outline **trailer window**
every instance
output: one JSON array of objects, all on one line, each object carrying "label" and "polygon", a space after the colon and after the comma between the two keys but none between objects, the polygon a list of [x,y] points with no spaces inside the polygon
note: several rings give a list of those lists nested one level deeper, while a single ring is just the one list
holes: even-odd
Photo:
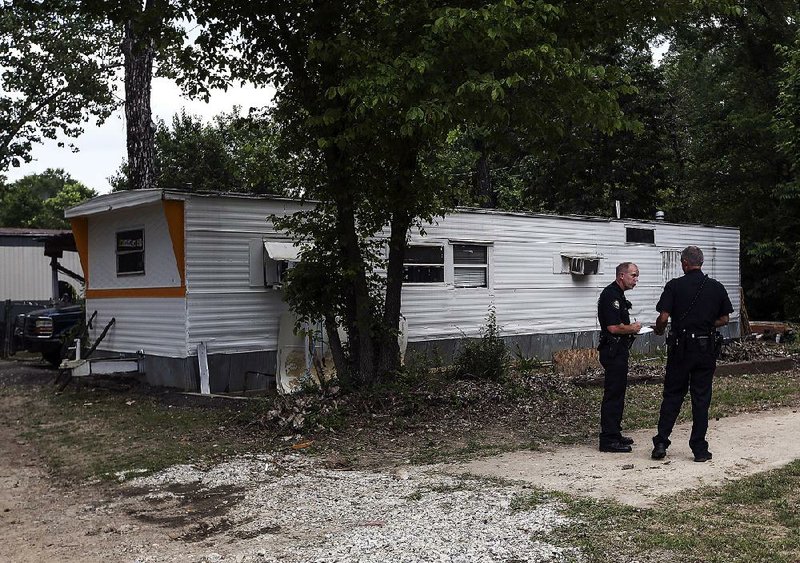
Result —
[{"label": "trailer window", "polygon": [[453,249],[454,279],[454,285],[457,287],[488,287],[488,247],[484,245],[454,244]]},{"label": "trailer window", "polygon": [[404,283],[442,283],[444,280],[444,255],[443,246],[423,245],[416,245],[407,247],[404,265],[404,274],[403,279]]},{"label": "trailer window", "polygon": [[116,255],[117,275],[140,275],[145,273],[144,246],[144,229],[131,229],[133,230],[120,231],[116,233]]},{"label": "trailer window", "polygon": [[649,229],[626,227],[626,243],[655,244],[654,229]]}]

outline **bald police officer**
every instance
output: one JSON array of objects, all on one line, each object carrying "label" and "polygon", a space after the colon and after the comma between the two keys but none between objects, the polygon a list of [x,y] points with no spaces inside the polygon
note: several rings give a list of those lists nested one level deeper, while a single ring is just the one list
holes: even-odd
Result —
[{"label": "bald police officer", "polygon": [[600,336],[599,355],[600,361],[605,370],[604,391],[601,407],[599,449],[604,452],[623,453],[632,452],[633,439],[622,435],[621,428],[627,382],[629,349],[635,335],[641,328],[641,322],[630,323],[629,310],[632,304],[625,299],[624,292],[634,288],[639,278],[639,270],[635,263],[625,262],[617,266],[615,280],[602,291],[598,301],[598,318],[601,330]]},{"label": "bald police officer", "polygon": [[667,341],[668,354],[662,401],[658,425],[658,433],[653,439],[654,447],[651,457],[655,459],[663,459],[670,444],[669,438],[684,399],[688,389],[691,396],[693,422],[689,444],[694,454],[694,461],[703,462],[713,459],[706,440],[708,424],[708,414],[712,392],[712,380],[716,365],[715,342],[715,329],[726,325],[733,310],[727,291],[722,284],[702,273],[703,253],[697,246],[688,246],[681,252],[681,264],[685,275],[667,282],[656,308],[659,313],[655,329],[656,334],[663,334],[670,317],[673,321]]}]

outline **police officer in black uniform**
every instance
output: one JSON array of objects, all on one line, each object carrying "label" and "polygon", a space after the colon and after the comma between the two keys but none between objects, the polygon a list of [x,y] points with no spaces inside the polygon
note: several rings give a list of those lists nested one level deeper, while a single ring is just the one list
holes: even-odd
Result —
[{"label": "police officer in black uniform", "polygon": [[625,262],[617,266],[615,280],[602,291],[598,301],[598,318],[601,330],[600,336],[599,355],[600,361],[605,370],[604,391],[601,409],[599,448],[603,452],[626,453],[632,451],[633,439],[621,435],[621,427],[627,383],[629,349],[635,335],[641,328],[641,323],[637,322],[631,323],[629,312],[632,304],[624,298],[624,292],[635,287],[639,276],[639,270],[635,263]]},{"label": "police officer in black uniform", "polygon": [[685,275],[667,282],[656,308],[659,313],[654,331],[659,335],[664,333],[669,318],[673,320],[667,340],[668,354],[662,401],[658,425],[658,433],[653,439],[654,447],[651,457],[655,459],[663,459],[670,444],[669,437],[679,413],[684,398],[688,390],[691,396],[693,422],[689,444],[694,454],[694,461],[703,462],[713,459],[706,440],[708,424],[708,414],[712,393],[712,380],[716,365],[716,349],[722,343],[717,341],[715,329],[727,324],[733,309],[726,290],[722,284],[702,273],[703,253],[697,246],[689,246],[681,252],[681,264]]}]

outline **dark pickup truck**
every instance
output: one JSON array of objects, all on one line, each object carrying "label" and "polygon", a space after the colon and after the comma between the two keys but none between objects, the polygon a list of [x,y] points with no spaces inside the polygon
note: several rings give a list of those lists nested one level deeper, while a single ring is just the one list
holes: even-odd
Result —
[{"label": "dark pickup truck", "polygon": [[77,304],[63,304],[52,307],[33,311],[16,316],[14,331],[15,349],[41,353],[44,359],[55,366],[60,364],[62,357],[62,351],[66,348],[65,341],[70,330],[84,318],[84,310],[82,305]]}]

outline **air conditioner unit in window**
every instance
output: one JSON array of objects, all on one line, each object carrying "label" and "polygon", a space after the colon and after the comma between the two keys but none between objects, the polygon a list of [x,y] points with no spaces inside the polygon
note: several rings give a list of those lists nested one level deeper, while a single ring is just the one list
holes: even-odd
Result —
[{"label": "air conditioner unit in window", "polygon": [[264,241],[264,247],[265,251],[264,256],[264,282],[265,286],[275,288],[280,288],[286,280],[286,273],[297,264],[300,249],[290,242],[276,241]]},{"label": "air conditioner unit in window", "polygon": [[296,265],[296,262],[284,260],[276,260],[267,259],[265,266],[265,284],[267,287],[280,288],[286,282],[286,273]]},{"label": "air conditioner unit in window", "polygon": [[576,258],[574,257],[570,259],[570,273],[577,275],[593,275],[598,273],[599,267],[599,259],[589,258]]}]

